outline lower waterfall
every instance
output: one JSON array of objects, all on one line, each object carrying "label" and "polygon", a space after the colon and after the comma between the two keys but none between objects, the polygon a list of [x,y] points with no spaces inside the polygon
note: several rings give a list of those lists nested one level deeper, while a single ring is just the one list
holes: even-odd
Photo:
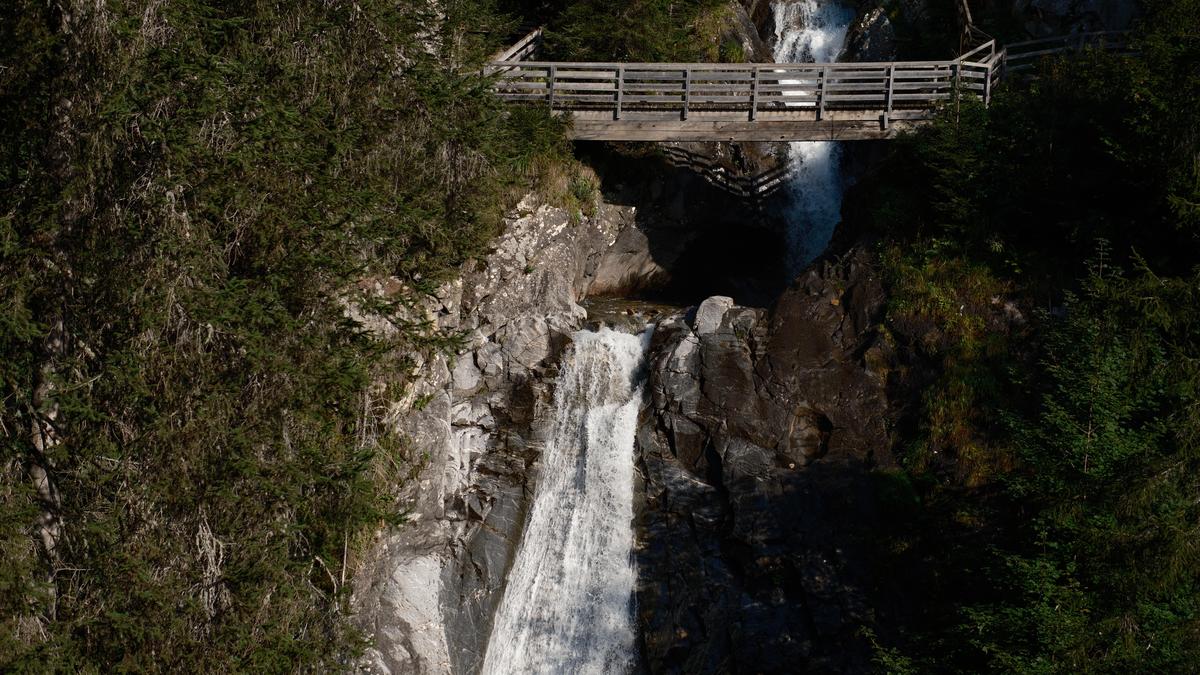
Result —
[{"label": "lower waterfall", "polygon": [[482,670],[485,675],[508,675],[518,673],[621,673],[631,669],[635,648],[632,598],[635,576],[632,560],[633,524],[634,442],[641,392],[638,376],[650,331],[638,336],[606,329],[575,332],[573,345],[564,358],[553,403],[553,415],[529,519],[508,578],[506,590],[496,615]]},{"label": "lower waterfall", "polygon": [[[788,247],[787,272],[793,277],[825,249],[840,218],[843,187],[840,166],[841,145],[835,141],[806,141],[789,143],[788,153],[792,171],[786,187],[790,201],[786,233]],[[774,59],[778,63],[835,62],[843,50],[849,28],[855,17],[854,7],[831,0],[776,0],[774,4],[775,30]],[[809,103],[793,105],[814,106]]]}]

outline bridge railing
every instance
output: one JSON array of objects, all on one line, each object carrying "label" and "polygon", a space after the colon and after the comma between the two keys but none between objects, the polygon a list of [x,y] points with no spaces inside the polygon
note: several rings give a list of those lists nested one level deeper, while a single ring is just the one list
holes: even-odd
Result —
[{"label": "bridge railing", "polygon": [[952,97],[956,89],[978,96],[988,96],[996,61],[990,57],[987,62],[931,61],[872,63],[776,64],[575,63],[530,61],[494,63],[491,70],[500,75],[494,90],[503,99],[516,102],[544,102],[559,111],[608,111],[616,119],[671,115],[686,120],[694,114],[709,118],[759,119],[767,117],[824,119],[828,113],[841,110],[881,110],[889,113],[925,109]]},{"label": "bridge railing", "polygon": [[885,130],[893,119],[926,119],[938,105],[959,96],[976,97],[989,104],[994,89],[1005,73],[1029,69],[1039,57],[1085,48],[1122,49],[1126,33],[1088,33],[1017,43],[1001,48],[991,40],[952,60],[932,61],[772,64],[618,63],[527,61],[522,59],[536,50],[542,35],[537,30],[505,53],[512,57],[492,63],[487,70],[498,77],[493,91],[506,101],[548,104],[553,110],[604,119],[636,121],[704,119],[710,121],[741,120],[816,120],[879,117]]},{"label": "bridge railing", "polygon": [[519,62],[533,57],[540,51],[543,41],[544,29],[539,27],[533,30],[507,49],[493,56],[491,60],[495,62]]},{"label": "bridge railing", "polygon": [[1130,31],[1101,31],[1058,36],[1010,44],[1004,48],[1005,69],[1009,72],[1018,72],[1032,69],[1040,58],[1090,48],[1108,51],[1123,51],[1127,48]]}]

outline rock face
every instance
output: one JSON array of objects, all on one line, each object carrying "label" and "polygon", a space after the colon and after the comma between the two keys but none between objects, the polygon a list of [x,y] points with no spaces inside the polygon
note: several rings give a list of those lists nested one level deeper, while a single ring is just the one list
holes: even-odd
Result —
[{"label": "rock face", "polygon": [[1027,32],[1035,38],[1081,32],[1128,29],[1138,13],[1137,3],[1130,0],[1013,0],[1011,12],[1014,17],[1022,21]]},{"label": "rock face", "polygon": [[869,470],[891,463],[886,378],[887,346],[873,331],[873,320],[882,308],[883,290],[862,253],[806,273],[769,312],[733,306],[721,297],[704,301],[690,322],[680,318],[659,326],[652,347],[649,405],[641,419],[637,446],[645,479],[645,499],[638,517],[639,616],[648,668],[653,672],[856,672],[868,669],[870,649],[858,629],[871,623],[865,544],[856,533],[874,519]]},{"label": "rock face", "polygon": [[426,456],[415,468],[406,489],[409,518],[407,524],[380,535],[358,573],[353,603],[359,622],[374,640],[363,667],[381,673],[470,673],[478,668],[524,517],[532,479],[530,465],[539,453],[535,418],[549,399],[558,355],[587,314],[577,303],[591,282],[600,256],[632,222],[632,208],[601,204],[594,218],[572,218],[567,211],[524,201],[484,262],[468,265],[459,280],[443,287],[425,310],[439,327],[465,333],[467,343],[451,358],[438,354],[417,365],[421,375],[392,410],[398,432]]},{"label": "rock face", "polygon": [[771,51],[761,37],[758,26],[752,16],[754,10],[753,3],[733,3],[733,19],[730,25],[722,37],[723,40],[731,40],[740,45],[747,61],[754,62],[770,62]]},{"label": "rock face", "polygon": [[847,40],[847,60],[861,62],[896,61],[897,49],[895,30],[884,7],[875,7],[865,12],[860,13],[850,30]]},{"label": "rock face", "polygon": [[637,297],[688,302],[713,294],[730,295],[743,304],[767,304],[784,285],[782,248],[784,239],[782,219],[734,197],[726,190],[715,186],[691,165],[695,163],[720,163],[722,172],[732,175],[751,162],[737,145],[722,143],[694,143],[653,149],[651,156],[632,156],[589,147],[586,157],[602,178],[606,200],[631,207],[633,226],[622,231],[617,242],[602,255],[587,296]]}]

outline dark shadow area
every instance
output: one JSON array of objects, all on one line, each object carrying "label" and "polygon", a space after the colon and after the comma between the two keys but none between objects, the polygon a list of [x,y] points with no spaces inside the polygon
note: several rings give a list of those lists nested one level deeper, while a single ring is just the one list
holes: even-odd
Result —
[{"label": "dark shadow area", "polygon": [[712,295],[727,295],[743,306],[766,307],[786,286],[784,266],[786,255],[783,225],[769,201],[743,200],[714,185],[690,168],[674,165],[652,145],[627,144],[616,149],[601,143],[579,143],[577,153],[601,176],[601,189],[607,202],[636,208],[635,232],[624,232],[603,263],[614,279],[596,294],[679,304],[692,304]]}]

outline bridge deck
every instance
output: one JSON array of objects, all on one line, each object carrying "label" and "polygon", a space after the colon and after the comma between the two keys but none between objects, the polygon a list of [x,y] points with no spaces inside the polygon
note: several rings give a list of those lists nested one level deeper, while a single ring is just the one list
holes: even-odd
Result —
[{"label": "bridge deck", "polygon": [[891,138],[899,131],[930,120],[942,106],[959,97],[975,97],[989,104],[993,89],[1006,72],[1029,68],[1037,57],[1090,46],[1109,49],[1123,43],[1123,34],[1094,33],[1035,41],[999,49],[992,40],[953,60],[879,63],[776,64],[576,63],[521,60],[536,53],[539,42],[537,31],[501,55],[488,69],[497,76],[494,93],[509,102],[548,105],[554,113],[573,116],[572,137],[578,140],[641,141],[738,140],[743,141],[848,140]]},{"label": "bridge deck", "polygon": [[639,111],[624,112],[619,120],[614,120],[611,113],[600,111],[573,111],[572,138],[576,140],[629,141],[769,141],[886,139],[933,118],[930,111],[912,111],[893,116],[885,126],[879,113],[868,111],[826,111],[822,119],[817,119],[815,111],[800,112],[760,113],[755,121],[748,121],[745,114],[714,111],[692,111],[686,121],[669,112]]}]

